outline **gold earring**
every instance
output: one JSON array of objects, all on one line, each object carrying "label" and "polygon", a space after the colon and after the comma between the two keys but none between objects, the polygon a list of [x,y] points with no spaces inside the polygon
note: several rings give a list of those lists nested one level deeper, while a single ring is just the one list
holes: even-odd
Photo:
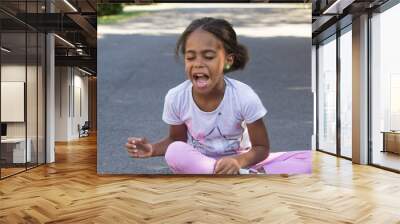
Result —
[{"label": "gold earring", "polygon": [[229,64],[225,64],[224,68],[226,69],[224,70],[229,70],[231,65]]}]

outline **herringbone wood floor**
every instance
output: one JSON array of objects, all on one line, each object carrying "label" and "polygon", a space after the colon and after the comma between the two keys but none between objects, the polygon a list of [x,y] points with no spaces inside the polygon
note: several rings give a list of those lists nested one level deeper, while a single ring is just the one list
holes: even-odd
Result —
[{"label": "herringbone wood floor", "polygon": [[368,166],[351,165],[351,162],[318,152],[314,153],[314,171],[312,175],[278,176],[203,177],[199,176],[97,176],[96,171],[96,142],[94,136],[66,144],[56,144],[56,163],[40,167],[4,180],[0,181],[0,223],[172,223],[374,223],[400,223],[400,175]]}]

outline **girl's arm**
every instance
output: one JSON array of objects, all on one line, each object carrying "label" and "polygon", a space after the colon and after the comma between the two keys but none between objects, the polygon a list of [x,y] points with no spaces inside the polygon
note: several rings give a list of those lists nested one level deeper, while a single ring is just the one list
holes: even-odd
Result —
[{"label": "girl's arm", "polygon": [[151,144],[153,151],[152,156],[160,156],[164,155],[169,145],[173,142],[177,141],[181,141],[186,142],[187,140],[187,128],[185,124],[180,124],[182,125],[170,125],[169,131],[169,135],[164,138],[158,142]]},{"label": "girl's arm", "polygon": [[238,174],[241,167],[242,168],[249,167],[258,163],[266,159],[269,155],[269,143],[267,131],[263,122],[262,118],[250,124],[247,124],[250,140],[252,144],[252,148],[248,152],[233,156],[223,157],[217,161],[215,166],[214,173],[219,174]]},{"label": "girl's arm", "polygon": [[156,143],[152,144],[147,142],[146,138],[142,138],[132,137],[128,138],[128,141],[125,146],[128,153],[131,157],[138,158],[146,158],[154,156],[160,156],[164,155],[169,145],[170,144],[175,141],[182,141],[187,142],[187,136],[185,123],[181,125],[170,125],[169,135],[163,139]]},{"label": "girl's arm", "polygon": [[248,152],[244,153],[234,156],[234,157],[238,162],[241,168],[249,167],[258,163],[262,161],[268,157],[270,149],[269,146],[269,140],[267,130],[262,119],[262,118],[252,123],[247,125],[249,136],[252,147]]}]

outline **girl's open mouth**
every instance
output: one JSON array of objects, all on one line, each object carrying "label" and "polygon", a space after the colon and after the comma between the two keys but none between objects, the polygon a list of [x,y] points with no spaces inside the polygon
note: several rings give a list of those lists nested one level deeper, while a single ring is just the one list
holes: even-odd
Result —
[{"label": "girl's open mouth", "polygon": [[207,86],[209,78],[209,76],[203,73],[195,73],[193,76],[194,80],[194,84],[199,88],[205,88]]}]

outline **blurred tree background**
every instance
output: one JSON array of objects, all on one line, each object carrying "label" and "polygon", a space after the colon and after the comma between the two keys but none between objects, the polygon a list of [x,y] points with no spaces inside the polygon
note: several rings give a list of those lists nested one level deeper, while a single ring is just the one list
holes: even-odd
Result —
[{"label": "blurred tree background", "polygon": [[100,25],[108,25],[117,23],[125,21],[138,16],[144,15],[149,13],[148,11],[136,10],[143,6],[150,5],[154,4],[149,0],[135,0],[135,3],[111,3],[97,4],[97,23]]},{"label": "blurred tree background", "polygon": [[114,3],[112,4],[98,4],[97,6],[97,10],[98,16],[102,16],[111,15],[119,14],[123,12],[123,4],[121,3]]}]

